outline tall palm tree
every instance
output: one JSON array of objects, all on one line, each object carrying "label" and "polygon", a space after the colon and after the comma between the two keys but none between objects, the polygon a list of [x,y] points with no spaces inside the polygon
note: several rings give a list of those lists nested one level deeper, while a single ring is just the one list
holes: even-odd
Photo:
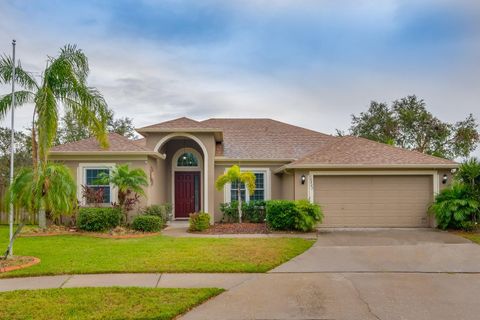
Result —
[{"label": "tall palm tree", "polygon": [[[38,83],[32,74],[24,70],[19,63],[18,65],[8,56],[0,56],[0,80],[5,83],[15,81],[24,89],[15,92],[16,108],[28,103],[34,103],[34,110],[32,118],[32,153],[33,165],[32,178],[36,183],[43,182],[43,188],[36,188],[32,191],[41,193],[32,195],[32,199],[49,196],[49,189],[54,188],[48,179],[41,179],[40,172],[48,172],[48,154],[55,140],[57,132],[59,115],[62,107],[73,114],[79,123],[96,136],[102,147],[108,147],[107,125],[108,111],[106,102],[97,89],[88,86],[86,81],[89,73],[88,59],[84,53],[74,45],[65,45],[57,57],[48,57],[46,66]],[[8,94],[0,97],[0,121],[4,118],[11,107],[12,95]],[[43,205],[33,207],[39,211],[39,223],[41,228],[45,228],[45,210],[53,209]],[[15,79],[12,79],[14,65],[15,67]],[[12,187],[11,192],[17,191]]]},{"label": "tall palm tree", "polygon": [[244,183],[252,196],[256,188],[255,181],[255,177],[254,173],[247,171],[243,173],[238,165],[234,165],[228,169],[226,173],[218,177],[215,184],[218,190],[222,190],[227,183],[237,183],[237,196],[238,202],[239,222],[242,223],[242,209],[241,188],[241,184]]}]

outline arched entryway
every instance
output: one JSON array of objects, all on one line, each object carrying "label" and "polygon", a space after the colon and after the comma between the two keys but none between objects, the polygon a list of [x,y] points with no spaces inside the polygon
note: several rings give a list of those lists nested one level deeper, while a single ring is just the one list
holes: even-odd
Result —
[{"label": "arched entryway", "polygon": [[199,138],[187,133],[173,133],[164,137],[158,142],[155,150],[166,155],[166,176],[168,181],[166,186],[173,209],[174,219],[187,219],[189,214],[194,212],[205,211],[208,206],[208,185],[207,181],[208,173],[208,153],[206,147]]}]

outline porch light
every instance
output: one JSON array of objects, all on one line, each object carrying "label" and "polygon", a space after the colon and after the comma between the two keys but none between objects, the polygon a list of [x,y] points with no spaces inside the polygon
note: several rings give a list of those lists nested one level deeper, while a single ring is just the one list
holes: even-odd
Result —
[{"label": "porch light", "polygon": [[447,183],[448,179],[448,178],[447,174],[444,174],[442,179],[442,183],[445,184]]},{"label": "porch light", "polygon": [[301,183],[302,185],[305,184],[306,178],[305,174],[304,176],[303,174],[301,177]]}]

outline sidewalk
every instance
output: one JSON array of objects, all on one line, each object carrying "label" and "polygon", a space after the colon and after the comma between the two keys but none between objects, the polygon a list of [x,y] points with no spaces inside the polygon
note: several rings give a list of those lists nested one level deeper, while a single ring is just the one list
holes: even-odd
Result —
[{"label": "sidewalk", "polygon": [[248,280],[256,278],[259,274],[249,273],[180,273],[176,274],[168,273],[132,273],[130,274],[96,274],[74,275],[47,276],[19,278],[0,279],[0,292],[17,290],[30,289],[66,288],[79,287],[110,287],[114,286],[127,287],[174,288],[218,288],[229,289],[238,285]]}]

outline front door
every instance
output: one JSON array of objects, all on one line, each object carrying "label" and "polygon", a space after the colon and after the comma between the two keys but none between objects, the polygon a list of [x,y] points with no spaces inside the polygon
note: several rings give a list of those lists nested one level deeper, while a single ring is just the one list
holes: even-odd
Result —
[{"label": "front door", "polygon": [[188,218],[190,213],[199,212],[200,210],[200,172],[175,172],[175,218]]}]

